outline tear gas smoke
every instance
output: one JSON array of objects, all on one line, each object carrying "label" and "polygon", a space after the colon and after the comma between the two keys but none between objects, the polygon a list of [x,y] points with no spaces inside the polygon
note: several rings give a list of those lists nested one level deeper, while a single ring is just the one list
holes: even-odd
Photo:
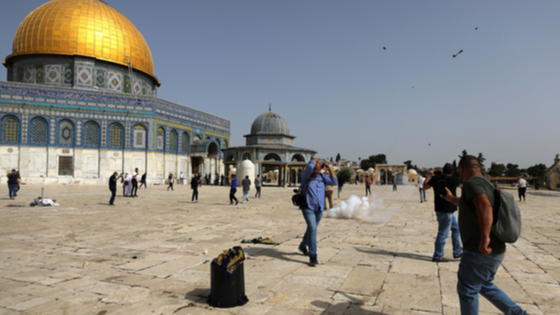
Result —
[{"label": "tear gas smoke", "polygon": [[329,218],[350,219],[357,219],[363,221],[374,223],[383,223],[388,222],[392,214],[397,210],[396,208],[388,209],[383,207],[383,199],[377,198],[373,195],[368,200],[368,197],[359,197],[353,194],[347,201],[343,201],[336,207],[328,210],[327,215]]}]

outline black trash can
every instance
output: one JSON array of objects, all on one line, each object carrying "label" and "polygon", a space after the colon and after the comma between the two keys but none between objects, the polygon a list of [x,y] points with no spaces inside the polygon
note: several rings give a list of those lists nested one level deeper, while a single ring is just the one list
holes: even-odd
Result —
[{"label": "black trash can", "polygon": [[244,277],[244,265],[242,262],[228,278],[221,269],[216,264],[211,264],[211,289],[209,301],[208,301],[210,305],[218,308],[227,308],[239,306],[246,304],[249,300],[245,294]]}]

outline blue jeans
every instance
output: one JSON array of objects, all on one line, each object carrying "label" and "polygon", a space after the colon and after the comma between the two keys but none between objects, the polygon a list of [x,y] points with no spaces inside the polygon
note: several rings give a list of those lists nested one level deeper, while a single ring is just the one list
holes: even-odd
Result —
[{"label": "blue jeans", "polygon": [[9,189],[9,194],[10,198],[16,197],[17,196],[16,192],[17,194],[18,185],[16,184],[10,184],[8,185]]},{"label": "blue jeans", "polygon": [[243,201],[244,203],[247,199],[248,201],[249,191],[245,191],[244,189],[243,194]]},{"label": "blue jeans", "polygon": [[424,189],[423,188],[419,188],[420,198],[421,202],[424,202],[422,201],[426,200],[426,193]]},{"label": "blue jeans", "polygon": [[114,186],[109,186],[109,188],[111,192],[111,197],[109,203],[110,204],[112,205],[113,204],[115,199],[116,193],[117,190],[116,185]]},{"label": "blue jeans", "polygon": [[338,195],[340,198],[340,194],[341,194],[343,190],[343,186],[339,186],[338,189]]},{"label": "blue jeans", "polygon": [[317,228],[320,221],[323,215],[322,211],[314,211],[310,209],[301,210],[305,220],[307,224],[307,228],[302,241],[299,248],[308,248],[309,254],[311,256],[317,256]]},{"label": "blue jeans", "polygon": [[441,259],[444,254],[444,247],[447,240],[449,236],[450,229],[452,233],[453,257],[460,255],[463,252],[460,239],[460,236],[457,218],[454,213],[450,213],[436,212],[436,215],[438,223],[438,232],[435,243],[435,248],[433,258],[436,259]]},{"label": "blue jeans", "polygon": [[506,315],[524,315],[527,313],[513,301],[500,289],[492,282],[497,271],[504,257],[505,253],[484,255],[477,251],[473,251],[465,250],[459,265],[457,291],[459,296],[461,312],[462,315],[477,315],[479,312],[479,304],[478,297],[479,293]]}]

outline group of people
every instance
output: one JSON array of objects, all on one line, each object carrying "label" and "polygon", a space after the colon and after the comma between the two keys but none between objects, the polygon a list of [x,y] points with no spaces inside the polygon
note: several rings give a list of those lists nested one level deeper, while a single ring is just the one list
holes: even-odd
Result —
[{"label": "group of people", "polygon": [[[459,178],[453,177],[454,168],[450,163],[445,164],[441,172],[430,171],[426,178],[422,180],[420,193],[421,203],[426,201],[425,190],[434,189],[434,206],[438,223],[438,229],[432,261],[439,263],[444,262],[444,246],[451,230],[452,235],[453,257],[461,260],[459,264],[457,290],[462,315],[478,314],[479,306],[479,293],[487,299],[505,314],[526,314],[526,312],[493,283],[497,271],[504,258],[506,246],[491,230],[493,219],[494,187],[483,175],[477,158],[473,156],[466,156],[459,162]],[[308,164],[302,175],[300,190],[305,198],[306,203],[300,207],[307,226],[306,232],[297,250],[309,257],[309,266],[318,265],[317,229],[325,208],[325,187],[337,185],[337,179],[328,164],[321,164],[315,157]],[[457,197],[456,190],[461,181],[463,184],[461,197]],[[459,207],[459,222],[454,213]],[[472,202],[474,210],[468,205]],[[329,171],[321,174],[322,169]]]},{"label": "group of people", "polygon": [[[447,262],[444,258],[444,247],[451,231],[453,254],[453,258],[461,259],[459,264],[457,290],[459,297],[461,314],[478,314],[479,304],[479,293],[505,314],[526,314],[526,312],[493,283],[497,271],[504,258],[506,246],[492,231],[494,196],[495,186],[484,177],[478,159],[473,156],[466,156],[459,162],[459,178],[453,176],[454,170],[452,164],[446,163],[441,171],[430,170],[426,178],[419,178],[420,202],[426,202],[426,190],[434,188],[434,206],[438,228],[432,262]],[[462,197],[457,197],[456,191],[462,181]],[[454,213],[459,209],[459,221]]]},{"label": "group of people", "polygon": [[[111,192],[111,197],[108,205],[114,205],[114,200],[116,196],[117,188],[117,182],[120,178],[123,189],[123,197],[138,197],[137,193],[138,189],[143,186],[147,188],[146,180],[147,174],[145,173],[139,177],[138,167],[134,171],[132,174],[127,173],[119,173],[115,171],[109,179],[109,189]],[[137,185],[140,181],[140,186]]]},{"label": "group of people", "polygon": [[[237,178],[235,174],[231,174],[228,178],[230,185],[230,192],[229,196],[230,200],[230,205],[237,205],[239,202],[235,195],[237,191]],[[252,183],[248,176],[245,176],[241,183],[243,190],[243,195],[242,202],[243,204],[249,201],[250,188],[252,185]],[[256,190],[255,198],[261,198],[261,191],[262,183],[259,175],[258,174],[254,181],[255,186]]]}]

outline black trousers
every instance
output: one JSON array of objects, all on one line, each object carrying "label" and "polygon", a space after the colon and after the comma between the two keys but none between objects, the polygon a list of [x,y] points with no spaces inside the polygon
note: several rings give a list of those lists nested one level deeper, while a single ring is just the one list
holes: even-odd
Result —
[{"label": "black trousers", "polygon": [[190,201],[198,200],[198,189],[193,189],[192,198],[192,200]]},{"label": "black trousers", "polygon": [[237,190],[236,188],[231,188],[230,191],[230,196],[229,194],[230,202],[231,203],[233,203],[234,199],[237,203],[238,202],[237,197],[236,199],[235,194]]},{"label": "black trousers", "polygon": [[366,196],[368,196],[368,191],[370,196],[372,194],[371,191],[371,187],[366,186]]},{"label": "black trousers", "polygon": [[257,198],[257,195],[259,199],[261,196],[261,187],[259,186],[260,187],[256,187],[256,193],[255,198]]},{"label": "black trousers", "polygon": [[525,197],[526,187],[519,187],[518,190],[519,200],[525,199]]},{"label": "black trousers", "polygon": [[138,185],[138,181],[136,179],[132,179],[131,181],[132,185],[132,189],[131,194],[133,196],[137,196]]},{"label": "black trousers", "polygon": [[109,188],[111,192],[111,197],[109,203],[109,204],[113,204],[116,196],[116,192],[117,190],[116,185],[114,186],[109,186]]}]

